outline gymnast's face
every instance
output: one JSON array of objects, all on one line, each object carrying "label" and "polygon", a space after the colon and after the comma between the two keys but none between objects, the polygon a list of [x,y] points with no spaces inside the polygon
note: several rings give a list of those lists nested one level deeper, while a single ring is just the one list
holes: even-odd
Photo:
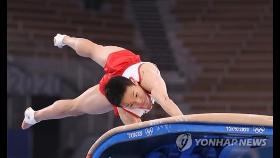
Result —
[{"label": "gymnast's face", "polygon": [[130,86],[127,87],[122,100],[121,103],[122,106],[128,108],[135,108],[146,109],[150,109],[151,107],[151,102],[150,98],[146,92],[144,90],[138,83],[133,81],[134,85]]}]

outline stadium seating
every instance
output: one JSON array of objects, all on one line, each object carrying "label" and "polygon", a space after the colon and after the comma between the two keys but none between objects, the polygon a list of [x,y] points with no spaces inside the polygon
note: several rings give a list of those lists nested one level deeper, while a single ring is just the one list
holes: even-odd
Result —
[{"label": "stadium seating", "polygon": [[190,113],[209,112],[236,112],[249,113],[272,114],[273,83],[272,62],[273,64],[272,33],[272,0],[237,0],[229,0],[225,1],[221,0],[202,0],[192,1],[176,0],[172,12],[180,24],[182,29],[177,32],[177,37],[183,41],[184,45],[202,68],[196,80],[192,85],[189,92],[186,93],[185,99],[189,104]]},{"label": "stadium seating", "polygon": [[72,53],[65,53],[70,50],[66,49],[59,50],[53,47],[53,38],[57,33],[61,33],[79,37],[84,37],[104,45],[116,45],[125,47],[130,49],[135,50],[133,43],[134,35],[134,27],[124,15],[125,9],[124,5],[125,1],[120,1],[116,2],[112,1],[103,4],[103,10],[85,9],[83,1],[67,0],[56,1],[52,0],[39,1],[33,0],[10,0],[7,4],[8,11],[7,21],[8,53],[20,55],[55,56],[62,56],[63,53],[72,56],[77,56]]}]

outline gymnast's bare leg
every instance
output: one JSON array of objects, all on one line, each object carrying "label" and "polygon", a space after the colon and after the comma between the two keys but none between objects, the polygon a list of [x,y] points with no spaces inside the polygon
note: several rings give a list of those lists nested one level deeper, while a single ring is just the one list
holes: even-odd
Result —
[{"label": "gymnast's bare leg", "polygon": [[[25,117],[21,125],[22,129],[26,129],[39,122],[44,120],[55,119],[59,119],[72,116],[78,116],[84,114],[99,114],[108,112],[112,110],[112,105],[108,101],[104,95],[99,91],[99,85],[97,84],[87,90],[79,96],[77,98],[71,99],[57,100],[52,104],[42,109],[35,111],[31,108],[27,108],[25,112]],[[125,49],[120,47],[114,46],[103,46],[92,42],[92,41],[82,38],[71,37],[66,35],[57,34],[54,38],[54,45],[60,48],[67,45],[73,49],[77,54],[81,56],[90,58],[98,64],[104,68],[108,55],[114,52],[119,51]]]}]

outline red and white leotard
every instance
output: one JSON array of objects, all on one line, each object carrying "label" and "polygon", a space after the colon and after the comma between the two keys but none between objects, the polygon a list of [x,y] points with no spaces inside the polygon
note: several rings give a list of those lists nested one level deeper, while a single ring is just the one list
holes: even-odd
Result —
[{"label": "red and white leotard", "polygon": [[[136,81],[140,83],[141,81],[140,69],[141,65],[146,62],[141,62],[140,56],[135,54],[128,50],[123,50],[116,52],[112,53],[108,56],[107,61],[104,67],[104,70],[105,74],[102,78],[99,83],[99,89],[101,93],[105,95],[105,86],[109,80],[113,77],[118,76],[122,76],[128,78],[128,79],[132,78]],[[123,107],[124,110],[130,113],[135,116],[140,117],[145,113],[149,112],[152,109],[145,109],[129,108],[125,108]],[[118,111],[115,105],[113,105],[114,109],[114,113],[118,116]],[[154,104],[154,100],[148,92],[152,104]]]},{"label": "red and white leotard", "polygon": [[[139,62],[141,63],[137,63],[133,65],[132,65],[126,69],[122,75],[122,76],[131,79],[129,78],[133,78],[136,81],[140,83],[141,83],[141,81],[140,68],[143,63],[146,63],[144,62]],[[124,109],[132,113],[133,113],[139,117],[140,117],[144,114],[150,111],[152,109],[144,109],[128,108],[122,108]],[[150,98],[151,101],[153,105],[155,101],[154,99],[153,99],[149,93],[147,94],[151,97]]]}]

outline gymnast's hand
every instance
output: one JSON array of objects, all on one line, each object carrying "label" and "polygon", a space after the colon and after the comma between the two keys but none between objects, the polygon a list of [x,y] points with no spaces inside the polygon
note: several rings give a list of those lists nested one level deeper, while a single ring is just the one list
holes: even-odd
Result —
[{"label": "gymnast's hand", "polygon": [[35,111],[30,107],[26,109],[24,114],[25,116],[21,126],[23,128],[21,129],[26,129],[39,122],[34,119]]},{"label": "gymnast's hand", "polygon": [[65,44],[63,42],[63,40],[66,35],[58,34],[54,37],[54,46],[58,46],[57,47],[61,48],[67,44]]}]

